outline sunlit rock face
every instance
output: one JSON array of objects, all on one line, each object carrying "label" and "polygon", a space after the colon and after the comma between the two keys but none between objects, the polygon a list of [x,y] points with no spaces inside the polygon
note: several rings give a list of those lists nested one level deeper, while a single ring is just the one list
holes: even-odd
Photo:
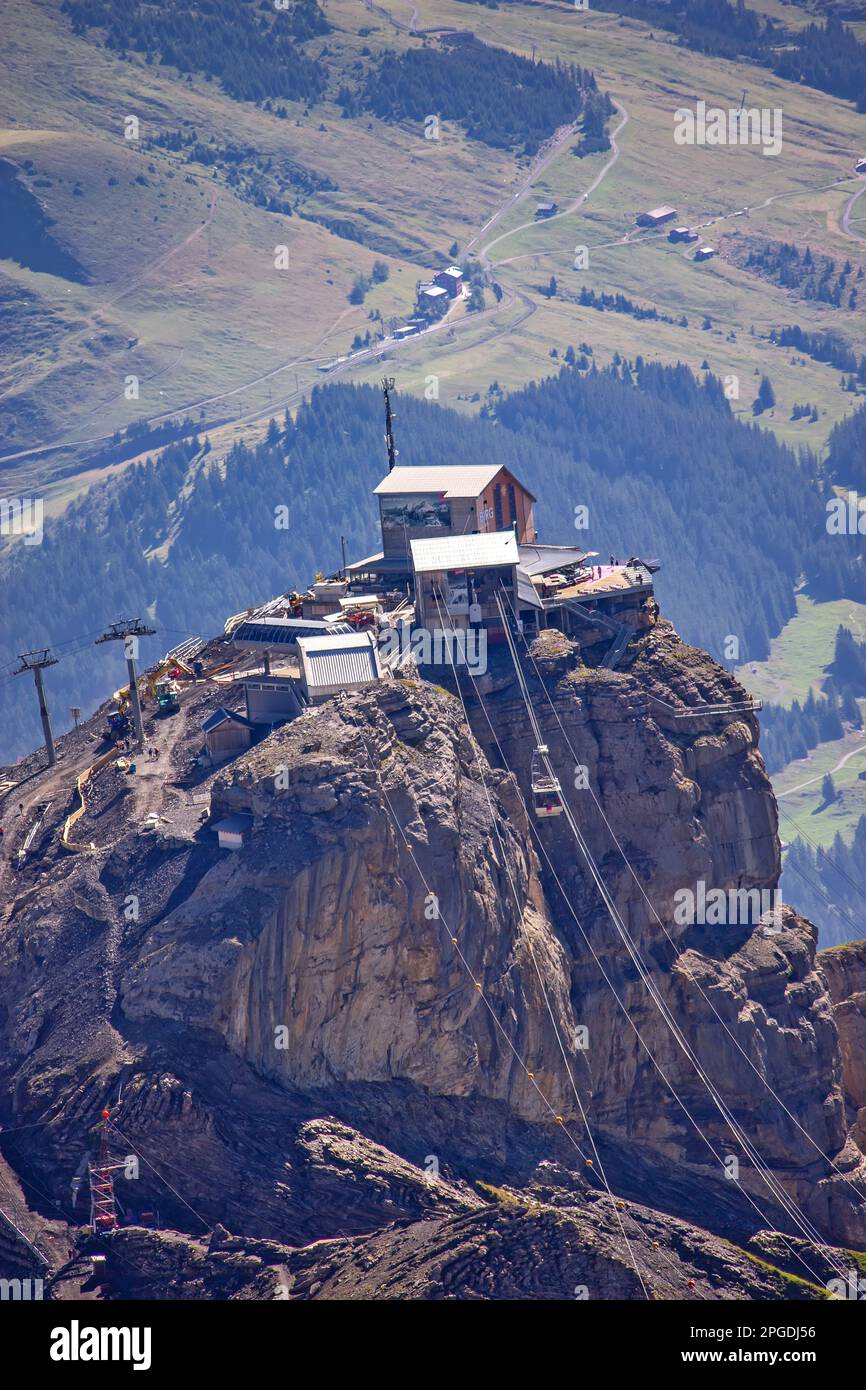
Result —
[{"label": "sunlit rock face", "polygon": [[[55,860],[10,903],[0,943],[6,1009],[0,1017],[0,1064],[22,1134],[22,1162],[41,1182],[72,1180],[103,1098],[120,1096],[120,1124],[166,1162],[183,1153],[188,1196],[207,1201],[209,1216],[258,1236],[293,1239],[377,1226],[467,1200],[467,1177],[491,1161],[510,1179],[509,1155],[534,1146],[586,1177],[584,1116],[641,1176],[641,1195],[669,1211],[748,1192],[772,1226],[778,1215],[755,1165],[662,1016],[667,1006],[705,1074],[779,1181],[827,1236],[866,1247],[863,1213],[849,1182],[862,1176],[864,1088],[861,1061],[866,959],[854,949],[816,955],[816,928],[773,899],[780,867],[775,803],[758,748],[758,725],[734,679],[647,609],[620,669],[609,671],[559,633],[541,636],[525,659],[531,697],[567,802],[663,1007],[650,997],[563,816],[538,821],[531,812],[532,731],[505,652],[493,652],[482,704],[470,679],[461,683],[471,730],[455,692],[424,681],[388,681],[307,712],[228,764],[211,785],[211,821],[241,811],[249,818],[244,847],[231,854],[177,820],[146,840],[120,801],[90,810],[86,834],[105,850]],[[709,909],[766,894],[777,910],[751,920]],[[457,1188],[428,1183],[423,1161],[445,1152]],[[738,1187],[725,1181],[728,1160],[738,1164]]]}]

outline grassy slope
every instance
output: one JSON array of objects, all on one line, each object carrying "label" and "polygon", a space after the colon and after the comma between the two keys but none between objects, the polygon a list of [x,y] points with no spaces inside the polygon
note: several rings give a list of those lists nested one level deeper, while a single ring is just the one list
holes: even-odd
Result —
[{"label": "grassy slope", "polygon": [[[829,845],[838,831],[850,841],[859,816],[866,814],[866,779],[860,780],[860,773],[866,771],[866,730],[849,733],[842,739],[820,745],[806,758],[794,761],[773,777],[773,786],[780,799],[782,839],[791,840],[800,832],[814,844]],[[765,663],[751,663],[736,670],[737,677],[752,694],[775,704],[790,706],[795,699],[802,703],[812,689],[819,696],[823,685],[825,668],[833,659],[836,628],[841,624],[866,640],[866,606],[845,599],[819,605],[800,594],[797,614],[772,643],[770,657]],[[826,808],[821,794],[821,781],[826,772],[832,772],[839,799]],[[851,757],[838,772],[833,769],[851,753]]]},{"label": "grassy slope", "polygon": [[[838,257],[856,256],[858,247],[835,228],[845,200],[859,185],[852,178],[841,191],[814,192],[821,185],[848,178],[866,124],[843,103],[822,97],[819,129],[813,93],[789,87],[757,68],[721,63],[677,48],[668,37],[600,13],[509,6],[507,12],[471,9],[473,29],[482,37],[520,47],[535,42],[539,56],[579,60],[594,68],[602,85],[627,106],[631,119],[621,138],[622,158],[588,204],[587,212],[519,232],[493,249],[502,281],[530,291],[555,273],[562,288],[615,289],[691,320],[688,330],[544,302],[526,328],[534,346],[586,338],[607,354],[617,350],[685,360],[697,367],[706,355],[714,371],[740,375],[742,413],[749,414],[755,368],[769,372],[780,400],[772,424],[785,439],[820,444],[832,423],[851,405],[838,389],[838,373],[810,361],[792,367],[789,352],[749,338],[752,323],[760,333],[789,320],[814,328],[836,327],[858,344],[864,342],[860,315],[791,301],[785,293],[722,261],[699,267],[658,234],[644,235],[627,245],[618,244],[641,207],[664,200],[675,204],[685,221],[698,223],[751,205],[749,218],[724,220],[706,234],[715,245],[721,232],[733,236],[745,231],[806,240]],[[700,96],[715,104],[737,106],[745,84],[749,103],[784,107],[785,146],[779,158],[769,160],[752,148],[697,149],[673,145],[673,109]],[[605,157],[580,162],[565,155],[548,173],[538,191],[562,203],[575,198]],[[823,415],[819,427],[787,421],[792,403],[815,399]],[[490,375],[511,382],[515,355],[505,349],[490,358]],[[573,249],[578,242],[590,247],[590,272],[572,271]],[[466,6],[439,0],[421,8],[459,19]],[[719,321],[719,333],[703,334],[698,326],[704,313]],[[776,193],[793,195],[760,210],[756,206]],[[510,217],[513,226],[527,220],[523,209]],[[730,329],[737,333],[737,343],[725,340]]]},{"label": "grassy slope", "polygon": [[798,613],[771,644],[771,653],[767,662],[744,665],[737,670],[737,677],[753,695],[779,705],[790,706],[795,699],[803,703],[812,688],[817,696],[823,687],[824,669],[833,659],[836,629],[841,625],[847,627],[861,640],[866,640],[866,605],[844,599],[815,605],[807,596],[799,595],[797,602]]},{"label": "grassy slope", "polygon": [[[18,436],[26,443],[51,439],[59,429],[81,440],[208,395],[235,392],[209,409],[210,417],[234,414],[294,389],[294,372],[307,358],[346,350],[355,332],[365,333],[372,307],[387,317],[405,311],[432,252],[439,253],[480,218],[514,168],[511,158],[491,151],[482,170],[459,131],[448,131],[447,160],[424,138],[371,121],[346,123],[332,106],[317,107],[308,118],[298,106],[288,122],[222,96],[214,83],[180,81],[168,70],[120,60],[86,40],[74,38],[54,2],[38,5],[12,0],[7,11],[9,42],[0,58],[2,87],[12,92],[0,137],[0,151],[18,161],[31,157],[43,187],[34,188],[61,237],[85,265],[95,283],[80,287],[3,262],[4,288],[26,291],[55,316],[55,332],[47,333],[33,311],[22,315],[14,362],[0,363],[6,407],[18,399]],[[340,186],[307,201],[306,212],[367,219],[388,242],[404,247],[404,254],[387,256],[392,278],[369,294],[363,308],[350,306],[346,296],[357,272],[368,272],[376,253],[300,217],[289,218],[244,204],[205,168],[182,165],[178,157],[146,145],[148,138],[190,122],[204,140],[250,144],[265,154],[286,154]],[[342,63],[353,61],[364,41],[375,50],[376,36],[359,37],[364,18],[355,8],[349,34],[328,36]],[[45,479],[46,461],[23,463],[15,480],[21,488]],[[122,140],[122,117],[131,111],[141,119],[142,148]],[[128,372],[141,376],[141,400],[125,402],[122,385]],[[274,246],[289,244],[292,269],[280,273],[273,268]],[[291,362],[274,380],[246,393],[239,385]],[[212,225],[204,225],[216,183],[217,195]],[[147,188],[133,182],[141,172],[150,180]]]},{"label": "grassy slope", "polygon": [[[13,158],[31,157],[53,186],[39,191],[71,245],[100,281],[92,287],[74,287],[3,264],[3,273],[38,295],[73,326],[68,334],[37,334],[19,377],[27,399],[21,432],[44,437],[73,413],[80,438],[207,396],[233,393],[207,407],[209,419],[274,408],[318,378],[314,359],[346,351],[373,306],[387,316],[405,311],[430,255],[467,239],[515,185],[519,167],[502,153],[469,143],[450,125],[438,144],[374,120],[345,121],[327,104],[288,123],[222,96],[213,83],[180,81],[168,70],[124,62],[71,35],[53,0],[35,6],[12,0],[5,63],[14,73],[14,126],[0,137]],[[603,360],[617,351],[690,362],[740,377],[740,411],[748,418],[758,371],[771,375],[779,405],[763,422],[789,441],[821,446],[832,424],[851,406],[835,371],[750,337],[783,322],[841,330],[858,349],[866,349],[860,314],[799,302],[723,260],[699,267],[660,235],[633,235],[634,214],[649,203],[670,199],[689,223],[726,215],[706,235],[714,244],[747,232],[806,241],[841,260],[861,248],[838,230],[842,208],[859,183],[850,174],[866,125],[845,103],[785,84],[758,68],[720,62],[678,49],[669,36],[597,11],[530,4],[491,10],[450,0],[420,0],[417,28],[453,25],[518,52],[585,63],[630,113],[619,161],[581,213],[514,233],[491,250],[503,286],[530,296],[534,312],[511,300],[471,331],[403,346],[393,358],[403,389],[422,390],[435,373],[443,402],[457,404],[497,379],[507,389],[550,369],[549,348],[589,340]],[[204,168],[189,185],[174,155],[135,152],[120,139],[120,122],[128,110],[140,114],[145,134],[192,122],[200,134],[286,154],[336,181],[339,191],[315,195],[305,206],[318,215],[347,216],[405,250],[390,260],[392,277],[356,309],[345,300],[352,277],[372,264],[373,252],[304,221],[254,210],[221,186],[212,227],[200,229],[214,181]],[[783,107],[786,146],[777,160],[754,149],[692,149],[672,143],[673,110],[699,97],[726,106],[737,105],[745,85],[748,103]],[[326,0],[334,32],[326,42],[340,64],[347,67],[367,44],[372,52],[419,43],[349,0]],[[497,229],[497,236],[527,220],[538,197],[574,201],[606,162],[604,154],[577,161],[566,149]],[[566,295],[585,285],[624,293],[691,322],[688,329],[608,314],[538,295],[552,273]],[[129,280],[199,228],[191,244],[130,289]],[[282,276],[272,268],[272,248],[280,239],[290,243],[294,269]],[[818,403],[820,423],[788,420],[795,400]],[[122,400],[123,376],[139,369],[141,402]],[[590,247],[590,271],[572,270],[575,244]],[[23,463],[21,481],[45,479],[46,462]],[[151,161],[158,170],[145,190],[129,180]],[[255,387],[243,384],[283,365],[286,370]],[[379,364],[366,362],[354,375],[373,380]],[[214,442],[225,448],[236,432],[227,428]],[[113,347],[98,342],[104,331],[117,336]],[[87,196],[71,196],[78,177]],[[716,327],[701,332],[704,314]],[[729,216],[748,205],[749,217]],[[122,182],[108,189],[110,171]]]},{"label": "grassy slope", "polygon": [[[808,758],[793,762],[772,780],[778,797],[781,816],[780,834],[788,842],[800,833],[814,844],[829,846],[837,832],[850,842],[858,819],[866,813],[866,770],[866,732],[862,730],[848,734],[844,739],[819,745]],[[821,793],[821,782],[828,771],[832,774],[838,800],[826,806]],[[839,763],[847,758],[844,766],[836,770]]]}]

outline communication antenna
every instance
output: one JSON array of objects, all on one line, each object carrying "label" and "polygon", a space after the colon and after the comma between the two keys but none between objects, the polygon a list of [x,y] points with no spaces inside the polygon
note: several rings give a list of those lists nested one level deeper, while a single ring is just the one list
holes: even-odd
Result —
[{"label": "communication antenna", "polygon": [[395,444],[393,428],[393,422],[395,415],[391,407],[391,393],[395,388],[395,379],[391,377],[382,377],[382,386],[385,402],[385,413],[386,429],[385,436],[388,458],[388,471],[391,472],[395,466],[398,453]]}]

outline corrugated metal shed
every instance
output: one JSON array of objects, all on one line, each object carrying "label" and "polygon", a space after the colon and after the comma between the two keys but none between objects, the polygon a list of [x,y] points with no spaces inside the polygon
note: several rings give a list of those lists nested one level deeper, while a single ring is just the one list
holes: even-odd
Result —
[{"label": "corrugated metal shed", "polygon": [[518,546],[514,531],[509,529],[504,531],[429,539],[410,540],[413,565],[416,574],[458,569],[475,569],[519,564]]},{"label": "corrugated metal shed", "polygon": [[372,633],[362,632],[333,636],[302,638],[298,643],[302,679],[311,695],[325,689],[349,689],[381,678],[382,671],[376,639]]}]

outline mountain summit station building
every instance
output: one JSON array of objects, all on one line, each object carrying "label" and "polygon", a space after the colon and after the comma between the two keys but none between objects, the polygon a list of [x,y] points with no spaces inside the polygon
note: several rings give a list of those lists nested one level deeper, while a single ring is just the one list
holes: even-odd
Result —
[{"label": "mountain summit station building", "polygon": [[432,467],[396,466],[373,490],[379,502],[382,550],[347,567],[347,578],[404,589],[413,582],[411,541],[480,535],[507,530],[516,536],[518,544],[535,541],[534,504],[536,499],[505,466],[494,465],[451,465]]}]

